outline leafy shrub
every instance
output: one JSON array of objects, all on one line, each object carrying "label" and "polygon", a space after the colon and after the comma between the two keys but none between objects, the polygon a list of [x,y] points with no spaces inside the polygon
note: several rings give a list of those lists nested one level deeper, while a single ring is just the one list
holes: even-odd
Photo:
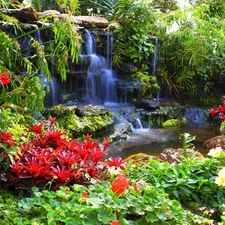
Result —
[{"label": "leafy shrub", "polygon": [[[122,193],[118,193],[111,190],[112,186],[109,182],[104,182],[101,184],[94,184],[87,187],[82,185],[75,184],[69,188],[61,186],[60,189],[55,192],[45,190],[41,192],[36,188],[33,188],[33,194],[32,198],[28,198],[22,199],[19,203],[20,209],[24,216],[18,218],[18,224],[74,224],[78,225],[109,224],[116,224],[123,225],[127,224],[131,225],[138,224],[180,224],[184,225],[195,224],[206,224],[204,218],[193,214],[183,209],[178,201],[169,199],[167,194],[160,189],[147,183],[142,186],[141,187],[140,182],[135,183],[136,187],[129,180],[130,186],[126,186],[126,190]],[[124,183],[118,183],[118,185],[122,185]]]}]

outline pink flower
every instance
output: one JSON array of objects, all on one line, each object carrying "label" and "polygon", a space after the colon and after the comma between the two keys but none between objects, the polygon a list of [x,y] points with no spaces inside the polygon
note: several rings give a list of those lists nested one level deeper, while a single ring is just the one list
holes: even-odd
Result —
[{"label": "pink flower", "polygon": [[209,209],[208,211],[211,215],[215,213],[217,211],[214,209]]}]

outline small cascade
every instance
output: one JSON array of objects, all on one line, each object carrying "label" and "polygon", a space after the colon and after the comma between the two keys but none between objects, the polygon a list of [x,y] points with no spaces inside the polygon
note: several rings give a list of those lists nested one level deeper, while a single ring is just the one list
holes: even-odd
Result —
[{"label": "small cascade", "polygon": [[86,51],[88,55],[91,59],[90,64],[88,70],[88,75],[86,87],[86,95],[90,103],[99,104],[105,104],[116,103],[117,101],[116,93],[115,88],[115,82],[116,80],[113,73],[112,68],[112,59],[111,59],[113,43],[113,36],[108,33],[107,36],[107,47],[106,58],[102,56],[97,55],[96,50],[96,43],[95,39],[92,34],[88,31],[86,31],[85,39],[86,47]]},{"label": "small cascade", "polygon": [[137,118],[136,121],[136,129],[143,129],[142,124],[140,118]]}]

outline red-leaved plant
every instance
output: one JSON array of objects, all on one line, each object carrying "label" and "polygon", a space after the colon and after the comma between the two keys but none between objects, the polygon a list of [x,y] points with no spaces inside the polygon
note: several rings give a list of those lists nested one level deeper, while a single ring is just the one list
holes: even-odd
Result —
[{"label": "red-leaved plant", "polygon": [[[14,163],[10,167],[8,171],[9,177],[18,188],[22,179],[27,179],[32,181],[32,186],[38,186],[43,187],[49,184],[52,188],[57,189],[59,186],[67,184],[68,185],[76,183],[83,184],[89,184],[92,178],[100,180],[99,176],[106,168],[101,161],[106,154],[106,150],[110,142],[105,140],[102,148],[97,141],[91,141],[91,135],[87,134],[85,140],[79,142],[73,139],[69,139],[65,137],[66,132],[60,131],[51,127],[44,131],[43,123],[33,125],[30,129],[29,127],[28,132],[25,136],[30,138],[19,146],[20,151]],[[50,118],[50,125],[52,125],[53,118]]]},{"label": "red-leaved plant", "polygon": [[225,119],[225,96],[223,96],[224,99],[221,105],[220,104],[217,108],[213,108],[209,110],[210,115],[214,118],[221,120],[219,121],[224,121]]}]

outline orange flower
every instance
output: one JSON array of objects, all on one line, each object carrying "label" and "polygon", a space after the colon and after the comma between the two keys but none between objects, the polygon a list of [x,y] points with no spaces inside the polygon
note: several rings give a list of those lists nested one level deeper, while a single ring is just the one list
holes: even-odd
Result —
[{"label": "orange flower", "polygon": [[137,194],[139,192],[139,188],[135,183],[134,188],[134,189],[136,192]]},{"label": "orange flower", "polygon": [[87,198],[88,197],[88,193],[87,192],[83,192],[81,195],[82,197]]},{"label": "orange flower", "polygon": [[118,220],[114,221],[113,221],[109,224],[112,225],[120,225]]},{"label": "orange flower", "polygon": [[119,175],[119,176],[115,178],[112,184],[111,189],[113,192],[118,194],[123,195],[125,191],[129,186],[130,182],[126,177],[125,175]]}]

